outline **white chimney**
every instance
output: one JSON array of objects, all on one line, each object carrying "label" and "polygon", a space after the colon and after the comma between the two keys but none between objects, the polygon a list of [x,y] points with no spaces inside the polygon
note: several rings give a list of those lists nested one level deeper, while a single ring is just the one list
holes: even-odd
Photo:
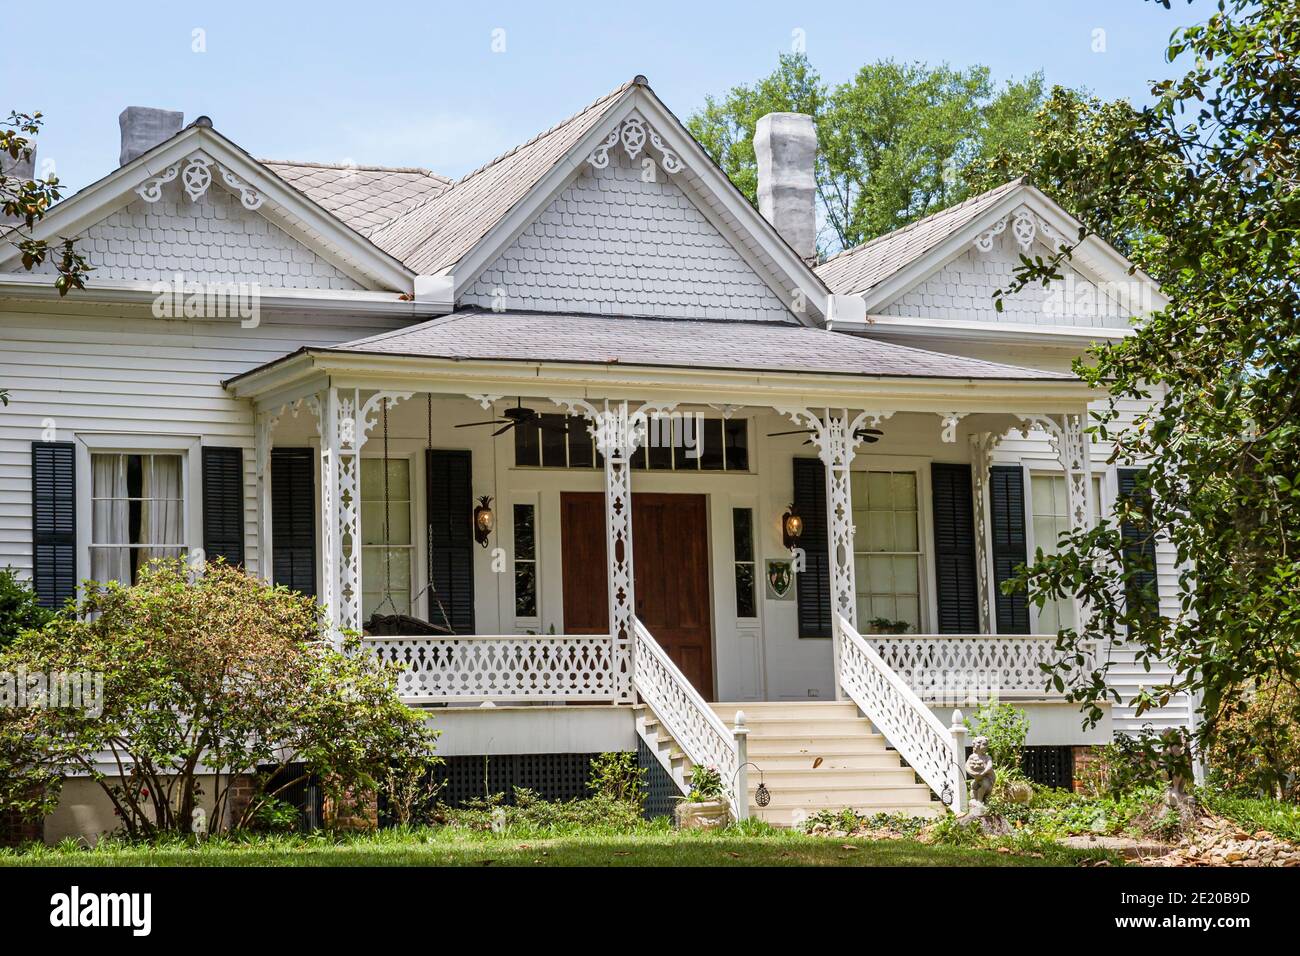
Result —
[{"label": "white chimney", "polygon": [[810,262],[816,255],[815,188],[816,134],[812,118],[804,113],[768,113],[758,120],[754,141],[758,170],[758,196],[760,213],[769,221],[799,255]]},{"label": "white chimney", "polygon": [[183,124],[183,113],[147,107],[128,106],[120,115],[121,145],[119,165],[125,165],[181,131]]}]

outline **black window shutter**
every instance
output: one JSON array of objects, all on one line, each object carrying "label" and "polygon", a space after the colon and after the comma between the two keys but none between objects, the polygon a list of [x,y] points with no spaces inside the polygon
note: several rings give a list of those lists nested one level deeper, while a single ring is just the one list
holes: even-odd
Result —
[{"label": "black window shutter", "polygon": [[472,460],[470,451],[430,449],[426,453],[426,472],[429,568],[433,589],[429,597],[428,618],[434,624],[449,624],[455,634],[474,634],[473,532]]},{"label": "black window shutter", "polygon": [[965,464],[933,463],[931,469],[935,546],[935,563],[939,633],[975,634],[979,629],[978,599],[975,560],[975,545],[970,466]]},{"label": "black window shutter", "polygon": [[316,455],[312,448],[276,447],[271,451],[272,582],[311,597],[317,597],[316,572],[316,516],[315,493]]},{"label": "black window shutter", "polygon": [[203,524],[203,544],[206,560],[214,561],[221,557],[231,566],[243,566],[245,560],[244,549],[244,510],[242,449],[237,447],[206,447],[202,449]]},{"label": "black window shutter", "polygon": [[[1121,524],[1125,561],[1141,565],[1127,585],[1127,600],[1131,602],[1144,600],[1158,607],[1158,591],[1157,576],[1155,572],[1156,550],[1154,537],[1149,530],[1139,527],[1125,520]],[[1118,491],[1121,500],[1134,499],[1138,501],[1143,511],[1149,510],[1150,494],[1149,489],[1138,487],[1138,478],[1141,473],[1138,469],[1117,469]]]},{"label": "black window shutter", "polygon": [[76,594],[76,505],[75,448],[72,442],[32,442],[32,482],[33,586],[41,606],[57,609]]},{"label": "black window shutter", "polygon": [[796,591],[798,610],[798,632],[800,637],[830,637],[832,633],[828,532],[824,466],[818,458],[793,458],[794,504],[803,521],[803,532],[797,544],[805,554],[804,571],[796,575]]},{"label": "black window shutter", "polygon": [[996,617],[996,629],[998,634],[1029,633],[1030,629],[1027,594],[1022,590],[1010,595],[1002,594],[1001,583],[1013,577],[1016,567],[1027,563],[1027,551],[1025,521],[1024,476],[1020,466],[992,466],[989,474],[991,534],[990,550],[993,563]]}]

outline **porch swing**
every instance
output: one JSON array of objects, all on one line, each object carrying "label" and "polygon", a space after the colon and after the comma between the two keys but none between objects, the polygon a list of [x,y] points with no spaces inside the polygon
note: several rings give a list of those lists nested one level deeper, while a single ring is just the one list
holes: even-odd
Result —
[{"label": "porch swing", "polygon": [[[449,618],[434,586],[432,560],[430,552],[427,581],[423,588],[412,596],[405,612],[399,609],[393,597],[390,538],[391,516],[391,501],[388,460],[389,452],[388,398],[384,398],[381,407],[383,462],[384,548],[384,586],[382,598],[362,627],[369,636],[414,636],[454,634]],[[426,592],[429,596],[431,608],[435,606],[442,619],[441,623],[423,619],[410,613]],[[432,394],[427,397],[427,449],[432,451]],[[382,613],[386,606],[392,613]]]}]

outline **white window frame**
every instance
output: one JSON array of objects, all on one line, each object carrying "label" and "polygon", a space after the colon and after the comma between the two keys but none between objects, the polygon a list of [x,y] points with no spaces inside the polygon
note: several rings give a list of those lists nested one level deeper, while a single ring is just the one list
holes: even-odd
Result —
[{"label": "white window frame", "polygon": [[[860,449],[852,461],[850,482],[853,473],[874,471],[909,472],[916,473],[918,502],[917,512],[918,528],[918,600],[920,619],[917,629],[909,633],[922,635],[933,633],[938,614],[937,607],[937,588],[934,574],[931,472],[932,458],[921,456],[899,456],[869,453]],[[855,555],[857,551],[859,529],[855,525],[854,534]],[[865,632],[868,623],[859,620],[859,627]]]},{"label": "white window frame", "polygon": [[[501,535],[503,539],[508,533],[509,563],[509,575],[506,600],[509,614],[514,623],[515,630],[541,632],[543,614],[542,549],[543,539],[542,530],[543,516],[539,492],[513,494],[509,500],[509,530]],[[533,616],[520,616],[516,614],[515,565],[516,558],[514,510],[515,505],[524,505],[533,507],[534,556],[531,560],[534,565],[534,585],[537,614]]]},{"label": "white window frame", "polygon": [[[420,555],[424,542],[417,532],[425,526],[417,521],[417,504],[421,496],[418,492],[418,488],[423,488],[423,473],[418,476],[422,484],[417,487],[417,460],[423,457],[414,453],[394,453],[390,446],[389,461],[403,460],[407,462],[409,490],[409,545],[396,547],[409,549],[411,553],[410,566],[410,595],[413,599],[425,585]],[[383,461],[383,454],[363,455],[358,466],[358,496],[361,491],[361,471],[365,461]],[[398,608],[398,612],[418,617],[420,613],[419,601],[404,609]],[[361,503],[359,499],[358,504],[358,527],[361,542],[365,537],[364,530],[361,526]],[[383,547],[378,545],[365,545],[358,542],[363,563],[365,550]],[[364,590],[360,598],[364,604]],[[362,584],[364,589],[364,572]]]},{"label": "white window frame", "polygon": [[93,481],[92,454],[172,454],[181,456],[183,507],[183,541],[187,556],[202,544],[194,539],[202,527],[201,508],[201,468],[199,462],[203,440],[197,436],[144,435],[133,433],[107,433],[79,432],[74,435],[76,447],[77,573],[79,583],[89,578],[91,570],[91,530],[93,526]]},{"label": "white window frame", "polygon": [[[1024,493],[1023,497],[1026,546],[1026,559],[1031,562],[1037,550],[1038,544],[1034,528],[1033,493],[1032,479],[1035,475],[1065,478],[1065,473],[1054,458],[1024,458],[1017,463],[1022,467]],[[1115,494],[1114,484],[1115,473],[1113,468],[1090,468],[1090,481],[1094,484],[1089,490],[1100,492],[1100,498],[1092,504],[1096,514],[1105,517]],[[1042,633],[1039,617],[1039,607],[1033,601],[1029,601],[1030,632],[1034,634]]]}]

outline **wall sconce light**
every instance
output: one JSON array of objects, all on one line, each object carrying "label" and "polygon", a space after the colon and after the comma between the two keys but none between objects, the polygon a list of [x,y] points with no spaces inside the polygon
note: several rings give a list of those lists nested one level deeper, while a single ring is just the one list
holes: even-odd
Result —
[{"label": "wall sconce light", "polygon": [[491,506],[492,496],[482,496],[473,512],[474,538],[479,545],[486,548],[488,543],[488,539],[494,528],[495,516]]},{"label": "wall sconce light", "polygon": [[798,540],[802,535],[804,528],[803,518],[799,515],[796,506],[792,503],[782,518],[782,525],[783,545],[788,550],[792,550],[798,546]]}]

